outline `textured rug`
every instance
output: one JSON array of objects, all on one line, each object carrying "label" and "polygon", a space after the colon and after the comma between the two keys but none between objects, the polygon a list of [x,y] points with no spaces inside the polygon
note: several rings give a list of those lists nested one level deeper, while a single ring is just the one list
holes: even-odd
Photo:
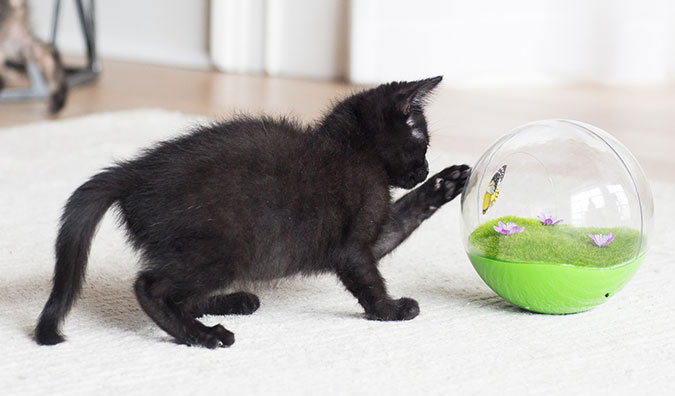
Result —
[{"label": "textured rug", "polygon": [[[456,200],[442,209],[380,265],[392,295],[414,297],[421,305],[421,315],[409,322],[389,323],[366,321],[356,300],[331,276],[290,280],[259,292],[263,306],[248,317],[207,317],[207,324],[223,323],[237,335],[233,347],[214,351],[174,344],[140,309],[130,288],[138,263],[111,215],[105,218],[94,241],[84,292],[64,325],[68,342],[52,347],[40,347],[30,338],[36,319],[48,295],[53,267],[53,246],[60,209],[69,194],[89,176],[113,160],[127,158],[151,142],[185,132],[198,118],[159,110],[142,110],[94,115],[77,119],[42,123],[0,130],[0,395],[281,394],[534,394],[675,394],[675,262],[672,254],[675,185],[652,183],[658,213],[650,253],[630,283],[604,305],[582,314],[555,316],[533,314],[514,307],[495,295],[480,279],[464,254],[458,226],[459,204]],[[473,163],[476,158],[437,152],[430,154],[432,169],[460,162]]]}]

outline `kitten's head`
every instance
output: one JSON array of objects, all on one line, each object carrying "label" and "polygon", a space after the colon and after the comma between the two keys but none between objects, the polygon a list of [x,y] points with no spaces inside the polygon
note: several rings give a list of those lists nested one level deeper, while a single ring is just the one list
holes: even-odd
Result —
[{"label": "kitten's head", "polygon": [[428,174],[428,164],[425,157],[429,143],[429,137],[426,120],[424,114],[424,107],[431,91],[441,82],[442,76],[422,80],[407,82],[395,82],[378,86],[372,90],[363,93],[362,102],[360,106],[362,111],[369,111],[361,115],[360,120],[373,144],[371,148],[383,163],[387,172],[390,185],[408,189],[425,180]]}]

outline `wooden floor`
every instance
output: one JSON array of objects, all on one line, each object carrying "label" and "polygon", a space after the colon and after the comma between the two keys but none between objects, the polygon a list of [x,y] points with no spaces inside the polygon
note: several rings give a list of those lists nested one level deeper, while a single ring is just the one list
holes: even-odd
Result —
[{"label": "wooden floor", "polygon": [[[675,87],[653,87],[615,88],[588,86],[539,88],[494,88],[463,90],[442,87],[428,109],[433,147],[477,156],[497,137],[515,127],[534,120],[552,118],[576,119],[598,126],[613,134],[634,153],[651,179],[675,182]],[[223,118],[235,112],[270,113],[291,113],[306,121],[317,119],[335,98],[339,98],[358,88],[350,85],[317,81],[224,74],[212,71],[197,71],[105,60],[100,80],[94,84],[73,90],[63,111],[57,117],[49,117],[44,102],[0,103],[0,126],[17,125],[30,122],[79,116],[95,112],[150,107]]]}]

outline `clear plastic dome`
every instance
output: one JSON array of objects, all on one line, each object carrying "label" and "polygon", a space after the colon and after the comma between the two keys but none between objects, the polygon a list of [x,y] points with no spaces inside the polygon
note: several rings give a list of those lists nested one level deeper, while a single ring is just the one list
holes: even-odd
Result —
[{"label": "clear plastic dome", "polygon": [[569,313],[582,311],[601,303],[620,289],[636,271],[646,252],[653,214],[652,195],[644,173],[633,155],[613,137],[600,129],[580,122],[565,120],[544,120],[524,125],[503,136],[482,155],[473,168],[462,197],[462,232],[465,249],[478,273],[493,290],[512,303],[533,311],[549,313]]}]

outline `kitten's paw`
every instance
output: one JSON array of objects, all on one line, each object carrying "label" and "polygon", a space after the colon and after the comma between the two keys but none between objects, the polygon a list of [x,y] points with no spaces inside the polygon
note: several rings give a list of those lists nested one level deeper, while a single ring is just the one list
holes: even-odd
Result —
[{"label": "kitten's paw", "polygon": [[202,346],[211,349],[215,349],[221,347],[230,347],[234,342],[234,334],[226,329],[221,325],[216,325],[212,327],[208,327],[195,338],[192,342],[188,342],[187,345]]},{"label": "kitten's paw", "polygon": [[50,93],[49,102],[49,111],[53,114],[58,112],[62,109],[65,104],[68,91],[68,87],[65,81],[60,84],[56,90]]},{"label": "kitten's paw", "polygon": [[430,178],[425,184],[426,191],[430,196],[432,209],[437,208],[453,199],[463,191],[466,180],[470,174],[471,168],[467,165],[456,165],[447,168]]},{"label": "kitten's paw", "polygon": [[414,299],[408,298],[401,298],[397,300],[389,299],[378,304],[372,312],[367,312],[367,318],[371,320],[390,321],[397,321],[410,320],[416,317],[420,311],[418,303]]}]

